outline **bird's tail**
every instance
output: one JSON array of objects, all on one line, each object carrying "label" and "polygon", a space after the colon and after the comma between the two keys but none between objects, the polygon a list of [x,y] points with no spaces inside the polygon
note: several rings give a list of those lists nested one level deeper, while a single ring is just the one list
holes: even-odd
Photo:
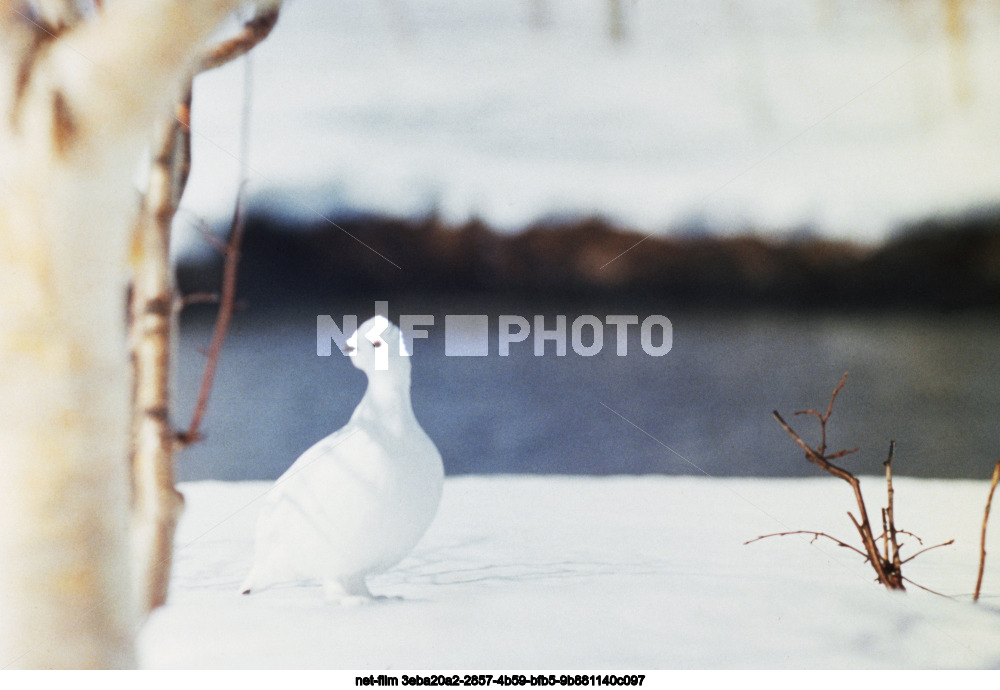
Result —
[{"label": "bird's tail", "polygon": [[250,570],[251,571],[245,579],[240,587],[240,593],[244,595],[249,595],[255,586],[255,568]]}]

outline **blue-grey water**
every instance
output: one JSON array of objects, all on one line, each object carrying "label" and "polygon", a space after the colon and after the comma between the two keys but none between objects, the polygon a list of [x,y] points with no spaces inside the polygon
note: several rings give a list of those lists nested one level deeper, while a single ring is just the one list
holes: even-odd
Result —
[{"label": "blue-grey water", "polygon": [[[847,314],[674,312],[664,307],[579,304],[541,309],[532,304],[442,300],[390,303],[390,314],[436,314],[428,339],[415,341],[413,365],[413,403],[418,418],[442,451],[447,473],[691,474],[755,476],[811,476],[817,473],[770,416],[773,408],[782,412],[808,441],[817,438],[815,420],[790,414],[805,407],[825,408],[831,390],[847,369],[851,373],[830,422],[831,448],[862,446],[859,453],[842,461],[850,470],[879,474],[890,438],[897,440],[896,472],[913,476],[987,478],[1000,452],[1000,315],[988,313],[935,314]],[[369,316],[375,305],[332,301],[328,304],[265,311],[249,308],[237,314],[224,349],[204,429],[207,439],[181,454],[178,479],[275,479],[306,448],[345,423],[364,391],[365,379],[339,352],[328,358],[316,356],[317,314]],[[566,314],[569,324],[579,315],[663,314],[673,322],[673,346],[665,357],[648,356],[641,349],[638,326],[629,327],[628,356],[617,356],[614,329],[607,327],[601,354],[587,358],[574,353],[571,342],[566,356],[558,357],[551,341],[543,357],[533,355],[532,341],[512,344],[507,358],[497,355],[497,313],[531,316],[548,311],[547,326],[555,325],[554,313]],[[212,324],[203,313],[184,319],[178,357],[177,422],[190,413]],[[489,356],[445,357],[443,314],[490,314]]]}]

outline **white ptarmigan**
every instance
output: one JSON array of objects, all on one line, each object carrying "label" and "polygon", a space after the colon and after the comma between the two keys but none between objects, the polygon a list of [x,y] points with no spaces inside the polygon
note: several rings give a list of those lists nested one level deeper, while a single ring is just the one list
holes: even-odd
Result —
[{"label": "white ptarmigan", "polygon": [[320,581],[328,600],[343,603],[359,603],[372,597],[365,581],[368,575],[385,571],[403,559],[417,543],[434,519],[442,492],[443,468],[440,453],[414,417],[410,396],[410,354],[399,330],[383,315],[367,320],[346,341],[345,352],[352,355],[352,363],[368,377],[366,392],[346,425],[306,450],[277,481],[267,496],[257,527],[254,564],[241,589],[244,594],[281,582]]}]

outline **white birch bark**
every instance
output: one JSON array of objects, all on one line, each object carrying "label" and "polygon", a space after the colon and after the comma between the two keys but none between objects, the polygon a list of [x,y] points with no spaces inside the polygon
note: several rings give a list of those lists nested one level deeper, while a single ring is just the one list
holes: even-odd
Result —
[{"label": "white birch bark", "polygon": [[[135,581],[143,612],[147,614],[167,601],[175,532],[183,507],[183,498],[174,484],[174,456],[187,444],[197,442],[211,384],[211,376],[204,380],[188,430],[179,433],[174,427],[171,396],[173,351],[177,328],[175,305],[177,301],[169,255],[171,228],[185,188],[191,164],[190,125],[192,84],[185,84],[185,95],[169,114],[161,117],[154,127],[149,183],[134,232],[133,273],[130,310],[131,349],[134,374],[132,449],[132,486],[133,554]],[[245,55],[268,36],[278,20],[278,2],[258,8],[238,32],[206,49],[195,67],[197,72],[213,69]],[[228,288],[223,284],[217,327],[224,333],[232,306],[224,296]],[[226,249],[224,277],[235,267],[238,250]],[[206,373],[219,353],[210,350]]]},{"label": "white birch bark", "polygon": [[55,36],[27,24],[10,0],[0,0],[0,667],[127,667],[134,664],[134,637],[139,619],[130,581],[129,540],[128,440],[130,383],[124,321],[129,231],[137,202],[131,179],[156,115],[173,102],[200,45],[237,0],[117,0],[96,17]]},{"label": "white birch bark", "polygon": [[[134,379],[131,461],[132,475],[132,533],[134,582],[142,614],[166,603],[175,529],[183,507],[183,497],[174,487],[174,454],[177,444],[171,418],[171,367],[176,327],[174,284],[169,255],[170,227],[187,177],[188,143],[177,120],[161,116],[156,124],[153,142],[154,161],[150,173],[149,187],[134,232],[134,273],[130,309],[131,345]],[[183,116],[185,124],[190,120],[186,112]]]}]

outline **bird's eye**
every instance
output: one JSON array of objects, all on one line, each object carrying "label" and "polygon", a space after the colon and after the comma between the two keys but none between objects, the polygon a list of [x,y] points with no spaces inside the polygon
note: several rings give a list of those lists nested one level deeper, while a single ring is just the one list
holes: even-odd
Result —
[{"label": "bird's eye", "polygon": [[377,347],[381,347],[382,343],[381,341],[377,341],[373,343],[374,347],[379,348]]}]

